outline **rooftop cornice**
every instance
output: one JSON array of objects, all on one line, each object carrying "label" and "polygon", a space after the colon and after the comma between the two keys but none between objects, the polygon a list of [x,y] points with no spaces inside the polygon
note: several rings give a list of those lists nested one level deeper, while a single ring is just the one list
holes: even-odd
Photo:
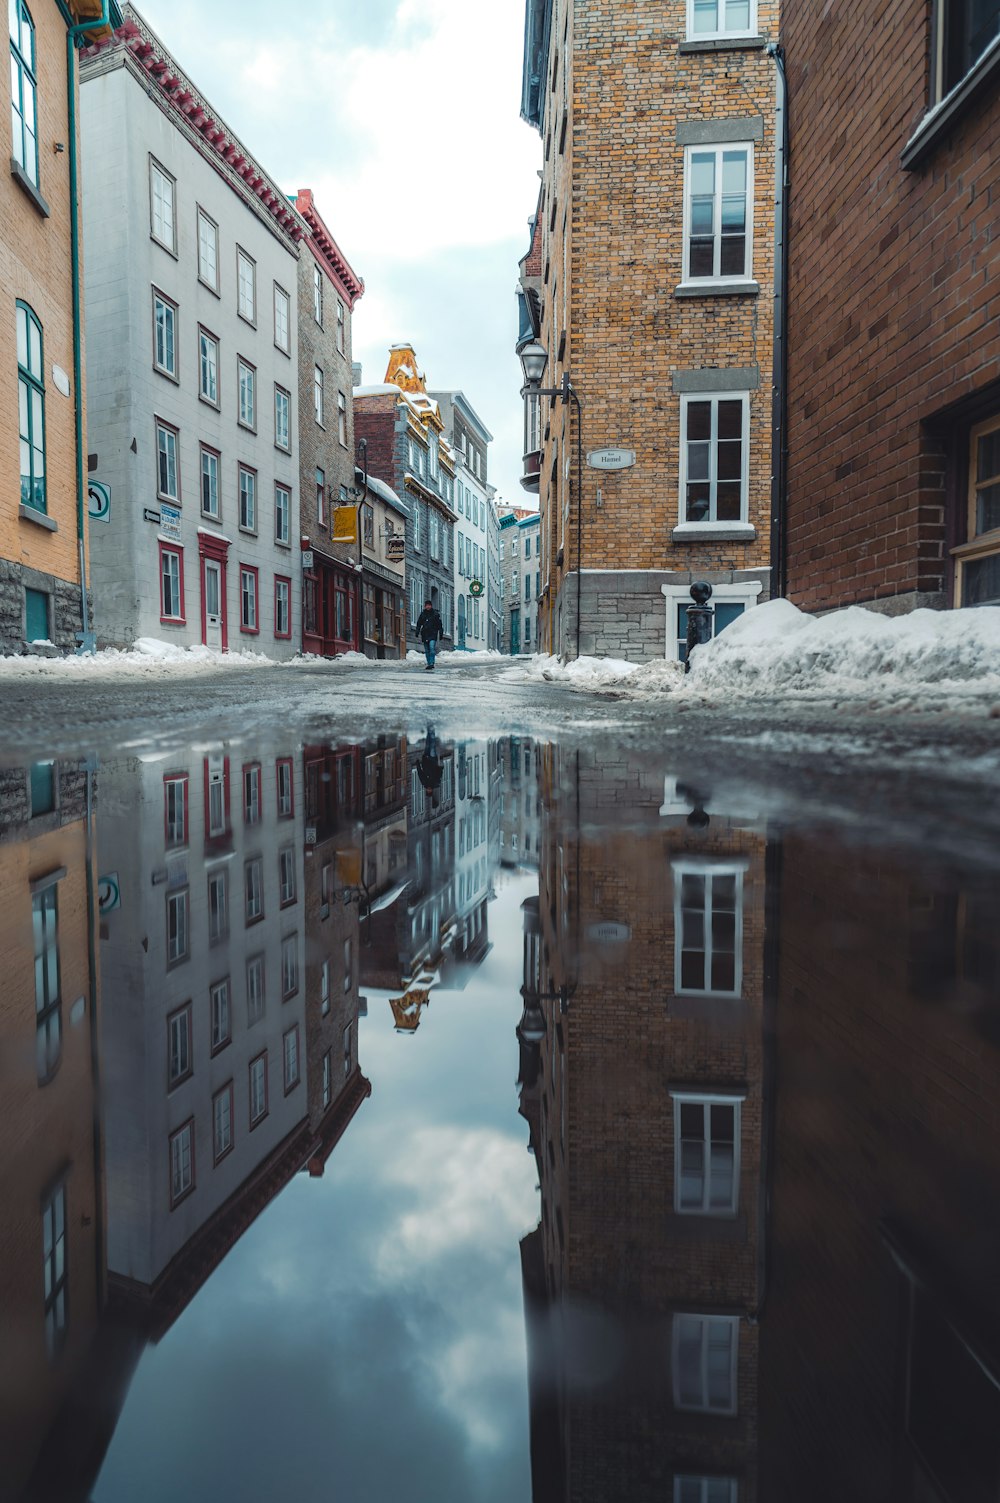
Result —
[{"label": "rooftop cornice", "polygon": [[365,292],[365,282],[354,271],[316,208],[313,192],[309,189],[299,189],[294,206],[310,228],[311,234],[308,242],[321,265],[344,296],[352,311],[356,303]]},{"label": "rooftop cornice", "polygon": [[229,185],[250,203],[257,205],[287,239],[298,245],[308,233],[306,224],[278,186],[224,122],[178,64],[138,12],[130,4],[123,7],[124,23],[109,37],[86,46],[81,52],[81,77],[86,80],[88,62],[119,51],[135,73],[194,141],[200,143]]}]

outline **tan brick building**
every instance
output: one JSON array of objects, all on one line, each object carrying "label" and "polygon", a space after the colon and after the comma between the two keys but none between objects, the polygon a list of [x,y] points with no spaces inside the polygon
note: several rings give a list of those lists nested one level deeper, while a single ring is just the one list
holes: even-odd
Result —
[{"label": "tan brick building", "polygon": [[[717,630],[769,593],[775,157],[775,69],[766,45],[777,38],[777,0],[528,0],[521,115],[543,136],[542,186],[522,275],[520,348],[540,340],[548,356],[542,389],[556,389],[568,378],[580,403],[581,433],[571,399],[527,397],[524,484],[539,493],[542,520],[541,646],[555,652],[611,652],[633,658],[678,657],[690,580],[703,577],[714,586]],[[586,455],[611,447],[630,451],[635,461],[625,468],[594,468]]]},{"label": "tan brick building", "polygon": [[[539,899],[525,903],[525,1011],[521,1025],[521,1110],[529,1124],[543,1201],[540,1227],[521,1244],[529,1327],[534,1498],[567,1500],[756,1499],[758,1316],[762,1296],[763,1186],[766,1151],[764,994],[766,842],[752,823],[711,806],[691,824],[692,801],[661,773],[623,758],[619,764],[543,749],[538,769],[543,808]],[[705,1492],[709,1477],[729,1490]]]},{"label": "tan brick building", "polygon": [[85,626],[83,592],[86,562],[86,432],[79,284],[79,216],[74,210],[79,155],[77,62],[67,20],[102,31],[100,0],[77,0],[67,8],[53,0],[38,0],[28,9],[23,0],[10,0],[10,60],[1,112],[6,135],[2,152],[11,164],[0,188],[0,279],[6,299],[0,323],[0,466],[5,500],[0,510],[0,652],[19,652],[36,640],[74,649]]}]

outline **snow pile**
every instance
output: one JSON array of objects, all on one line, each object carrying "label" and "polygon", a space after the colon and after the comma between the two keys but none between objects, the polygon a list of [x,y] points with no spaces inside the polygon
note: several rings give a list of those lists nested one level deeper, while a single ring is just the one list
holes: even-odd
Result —
[{"label": "snow pile", "polygon": [[564,663],[558,658],[545,655],[535,655],[521,663],[503,676],[510,681],[526,683],[543,681],[565,684],[575,688],[592,691],[618,687],[638,671],[638,665],[620,659],[585,656]]},{"label": "snow pile", "polygon": [[945,611],[918,610],[895,618],[853,606],[822,616],[810,616],[781,598],[747,611],[710,643],[695,649],[684,689],[746,695],[792,692],[806,697],[827,698],[867,696],[891,699],[932,694],[992,694],[1000,692],[1000,607]]},{"label": "snow pile", "polygon": [[185,648],[153,638],[139,638],[128,650],[108,649],[92,654],[0,656],[0,679],[21,679],[39,676],[67,678],[110,677],[142,678],[197,675],[228,669],[251,669],[275,667],[275,661],[255,652],[232,652],[224,654],[200,645]]}]

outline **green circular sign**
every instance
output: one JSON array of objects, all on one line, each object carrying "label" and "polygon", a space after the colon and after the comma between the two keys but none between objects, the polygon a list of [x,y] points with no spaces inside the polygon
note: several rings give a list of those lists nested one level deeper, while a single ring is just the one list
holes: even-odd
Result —
[{"label": "green circular sign", "polygon": [[481,596],[484,592],[484,586],[481,580],[475,579],[470,582],[469,588],[469,592],[472,596],[477,597]]}]

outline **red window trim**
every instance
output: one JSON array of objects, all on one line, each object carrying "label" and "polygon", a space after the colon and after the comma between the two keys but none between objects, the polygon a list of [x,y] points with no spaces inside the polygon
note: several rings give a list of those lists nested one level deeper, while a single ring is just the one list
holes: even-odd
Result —
[{"label": "red window trim", "polygon": [[[173,850],[185,847],[189,844],[189,824],[190,814],[189,791],[189,775],[185,773],[168,773],[163,776],[164,796],[164,841],[166,849]],[[184,821],[183,838],[179,841],[171,842],[169,835],[167,787],[168,783],[177,783],[183,785],[183,809]]]},{"label": "red window trim", "polygon": [[248,823],[247,816],[248,807],[247,792],[247,773],[256,770],[258,774],[259,815],[257,823],[263,823],[264,812],[263,805],[263,787],[262,766],[259,760],[242,764],[242,781],[243,815],[244,824]]},{"label": "red window trim", "polygon": [[[166,1068],[168,1093],[173,1091],[194,1074],[193,1054],[194,1050],[193,1023],[193,1009],[192,1002],[188,1001],[168,1014],[166,1020],[167,1044],[167,1055]],[[189,1062],[187,1071],[172,1081],[170,1075],[170,1034],[172,1021],[183,1013],[187,1013],[187,1027]]]},{"label": "red window trim", "polygon": [[[292,757],[276,758],[276,805],[279,819],[289,819],[294,817],[295,809],[294,770],[294,761]],[[280,768],[285,765],[289,770],[289,784],[291,796],[291,805],[288,814],[281,813],[280,802]]]},{"label": "red window trim", "polygon": [[[235,1148],[235,1110],[234,1081],[231,1079],[212,1095],[212,1128],[213,1162],[217,1166]],[[230,1100],[230,1145],[217,1155],[215,1140],[215,1118],[214,1109],[215,1101],[224,1093],[228,1093]]]},{"label": "red window trim", "polygon": [[[171,625],[186,625],[184,566],[184,550],[182,545],[172,545],[160,541],[158,545],[158,558],[160,605],[160,624]],[[179,560],[179,600],[180,616],[165,616],[164,611],[163,570],[163,556],[167,553],[175,554]]]},{"label": "red window trim", "polygon": [[269,1112],[269,1085],[268,1052],[266,1048],[248,1062],[248,1107],[252,1108],[252,1068],[260,1060],[264,1060],[264,1111],[255,1119],[250,1119],[249,1131],[253,1131],[261,1122],[265,1120]]},{"label": "red window trim", "polygon": [[[240,630],[242,634],[251,635],[260,635],[260,616],[259,567],[240,562],[239,567]],[[243,593],[243,573],[253,574],[255,582],[255,600],[257,624],[253,626],[246,625],[244,618]]]},{"label": "red window trim", "polygon": [[[169,1205],[171,1211],[196,1190],[197,1182],[196,1136],[195,1119],[193,1115],[177,1127],[168,1137],[168,1175]],[[174,1139],[189,1128],[191,1133],[191,1163],[192,1173],[190,1186],[177,1197],[173,1195],[172,1174],[172,1144]]]},{"label": "red window trim", "polygon": [[[301,1040],[299,1034],[299,1026],[297,1022],[282,1035],[282,1071],[284,1091],[284,1095],[287,1096],[300,1085],[302,1080],[301,1061]],[[293,1032],[296,1036],[296,1062],[298,1071],[296,1080],[289,1086],[285,1080],[285,1039]]]},{"label": "red window trim", "polygon": [[[274,635],[277,640],[290,640],[292,635],[292,581],[290,577],[276,574],[274,578]],[[288,588],[288,630],[280,633],[277,628],[278,614],[277,609],[278,583],[285,583]]]}]

